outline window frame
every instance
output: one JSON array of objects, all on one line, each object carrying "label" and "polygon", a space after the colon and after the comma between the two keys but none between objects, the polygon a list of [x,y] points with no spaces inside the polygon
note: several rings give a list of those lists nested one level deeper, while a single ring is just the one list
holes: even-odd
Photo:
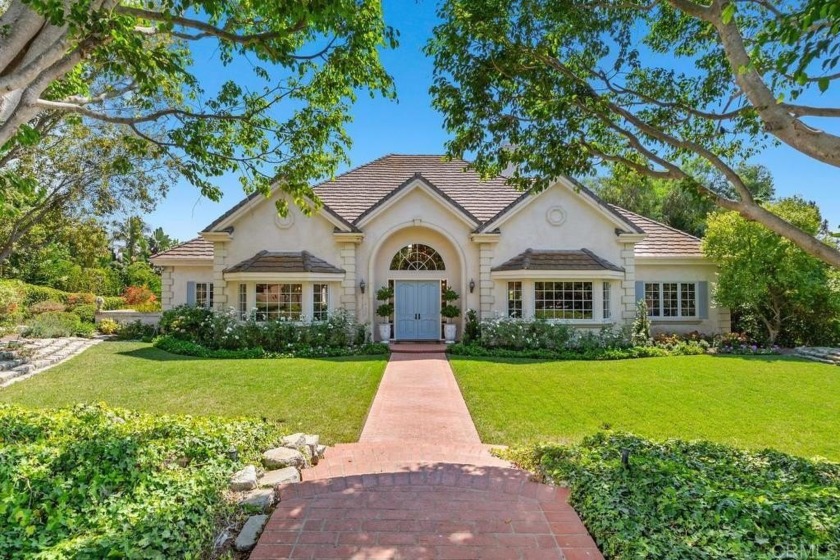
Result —
[{"label": "window frame", "polygon": [[195,282],[195,307],[201,307],[212,310],[214,302],[214,283],[210,282]]},{"label": "window frame", "polygon": [[446,271],[445,261],[440,253],[432,247],[424,243],[411,243],[402,247],[394,254],[389,265],[389,271]]},{"label": "window frame", "polygon": [[330,289],[328,283],[320,282],[311,284],[312,293],[311,297],[312,311],[312,322],[318,322],[326,321],[329,316]]},{"label": "window frame", "polygon": [[[581,323],[590,322],[595,322],[595,297],[593,280],[538,280],[533,283],[534,318],[555,321],[577,322]],[[545,308],[545,304],[551,301],[554,307],[550,309]],[[577,294],[588,295],[588,299],[584,298],[576,299]],[[584,307],[579,310],[574,307],[581,301]],[[546,297],[547,293],[552,293],[552,300]],[[564,298],[569,294],[573,295],[571,300]],[[573,316],[580,311],[582,316],[578,317]],[[562,299],[557,299],[557,294],[562,294]],[[538,293],[542,293],[542,298],[538,297]],[[570,304],[570,309],[565,308]],[[552,285],[549,290],[548,284]],[[539,309],[542,303],[543,308]],[[549,311],[552,316],[548,316]]]},{"label": "window frame", "polygon": [[510,318],[522,318],[524,309],[523,298],[523,285],[522,281],[507,281],[507,316]]},{"label": "window frame", "polygon": [[[299,282],[264,282],[255,284],[255,307],[257,310],[255,320],[261,322],[265,322],[279,320],[283,320],[293,322],[300,322],[303,317],[304,291],[304,284]],[[278,286],[277,302],[261,302],[266,309],[261,309],[261,303],[259,300],[260,293],[264,293],[265,287]],[[276,303],[276,309],[269,308],[267,304],[273,304]],[[283,297],[288,297],[288,301],[283,301]],[[293,309],[297,303],[297,310]],[[287,286],[289,291],[284,290]],[[288,305],[288,309],[283,308]]]},{"label": "window frame", "polygon": [[[644,281],[644,298],[648,308],[648,316],[652,319],[658,321],[691,321],[700,320],[698,296],[699,292],[698,281],[669,280],[667,281]],[[655,308],[650,304],[648,295],[653,292],[649,287],[656,286],[656,299],[659,306]],[[693,310],[693,314],[684,314],[685,309]],[[666,305],[668,311],[676,314],[666,314]],[[666,301],[666,286],[669,286]],[[686,300],[682,299],[685,294]],[[672,307],[676,303],[676,308]]]},{"label": "window frame", "polygon": [[602,320],[612,320],[612,311],[611,307],[612,297],[612,283],[608,281],[602,281]]}]

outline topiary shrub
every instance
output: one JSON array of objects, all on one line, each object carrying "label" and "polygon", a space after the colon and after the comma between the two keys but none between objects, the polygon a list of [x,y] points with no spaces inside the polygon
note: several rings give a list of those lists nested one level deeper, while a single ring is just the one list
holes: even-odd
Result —
[{"label": "topiary shrub", "polygon": [[103,334],[108,335],[112,335],[117,333],[121,329],[121,325],[116,321],[112,319],[108,318],[103,318],[97,326],[98,330]]}]

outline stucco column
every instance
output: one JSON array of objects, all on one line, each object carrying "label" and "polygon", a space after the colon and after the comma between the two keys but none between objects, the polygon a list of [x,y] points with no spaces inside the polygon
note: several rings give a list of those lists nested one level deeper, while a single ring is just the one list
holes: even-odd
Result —
[{"label": "stucco column", "polygon": [[340,302],[343,309],[357,316],[357,320],[362,321],[365,319],[357,315],[357,306],[356,285],[357,281],[356,264],[356,243],[348,242],[342,244],[340,252],[341,262],[341,266],[345,271],[345,277],[342,283]]},{"label": "stucco column", "polygon": [[625,271],[624,277],[621,283],[621,317],[626,324],[629,324],[633,319],[635,315],[635,258],[634,247],[635,243],[622,243],[621,257],[622,265]]},{"label": "stucco column", "polygon": [[491,278],[491,272],[494,250],[494,244],[490,243],[479,243],[479,283],[480,319],[487,319],[492,317],[495,300],[493,292],[494,284]]},{"label": "stucco column", "polygon": [[214,249],[213,280],[214,288],[214,292],[213,296],[215,308],[226,308],[228,304],[227,284],[224,279],[223,272],[227,267],[227,242],[216,241],[213,243]]},{"label": "stucco column", "polygon": [[174,290],[173,267],[162,267],[161,274],[161,284],[162,288],[161,295],[161,309],[166,310],[171,309],[174,296]]}]

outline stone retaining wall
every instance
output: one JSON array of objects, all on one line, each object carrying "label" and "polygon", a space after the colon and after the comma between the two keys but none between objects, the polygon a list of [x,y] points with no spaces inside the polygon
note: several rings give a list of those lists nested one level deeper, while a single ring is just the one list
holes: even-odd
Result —
[{"label": "stone retaining wall", "polygon": [[106,311],[97,311],[95,315],[95,323],[99,324],[101,320],[106,318],[111,319],[121,324],[132,323],[139,321],[144,324],[151,325],[157,325],[160,321],[162,312],[139,312],[132,310],[108,310]]}]

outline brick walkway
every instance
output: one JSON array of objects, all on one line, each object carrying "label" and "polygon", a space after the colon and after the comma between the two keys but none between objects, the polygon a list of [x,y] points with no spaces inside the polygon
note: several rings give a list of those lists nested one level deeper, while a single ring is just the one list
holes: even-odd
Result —
[{"label": "brick walkway", "polygon": [[358,443],[333,446],[317,467],[303,471],[305,482],[280,488],[280,502],[252,554],[250,560],[276,560],[289,558],[396,559],[412,560],[457,558],[466,559],[603,559],[574,510],[567,503],[568,491],[531,482],[526,473],[491,455],[489,446],[482,445],[444,354],[393,353]]}]

